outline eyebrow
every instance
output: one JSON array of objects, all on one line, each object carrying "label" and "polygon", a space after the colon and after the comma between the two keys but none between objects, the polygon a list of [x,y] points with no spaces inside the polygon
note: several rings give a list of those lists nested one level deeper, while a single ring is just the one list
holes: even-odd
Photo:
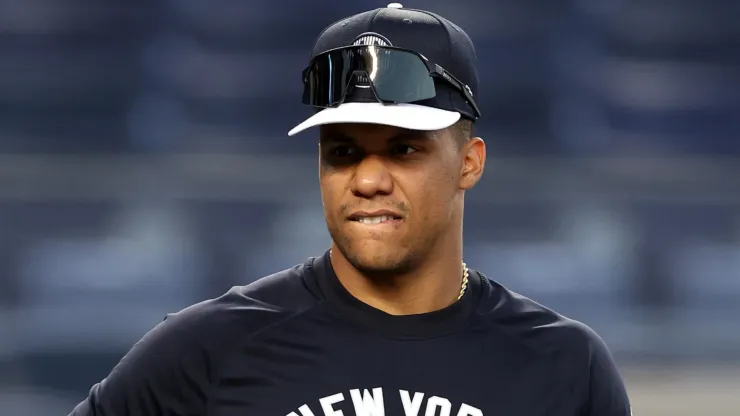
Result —
[{"label": "eyebrow", "polygon": [[355,141],[351,137],[338,133],[328,133],[330,134],[323,135],[319,137],[319,142],[338,143],[352,143]]},{"label": "eyebrow", "polygon": [[409,140],[422,141],[426,141],[433,140],[434,136],[428,133],[421,131],[405,130],[390,138],[389,141],[393,142]]}]

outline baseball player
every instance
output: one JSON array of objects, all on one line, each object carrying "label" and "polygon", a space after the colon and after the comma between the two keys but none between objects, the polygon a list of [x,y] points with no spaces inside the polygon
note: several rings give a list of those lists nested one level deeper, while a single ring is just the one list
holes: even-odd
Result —
[{"label": "baseball player", "polygon": [[462,29],[439,15],[394,4],[338,20],[318,35],[311,58],[302,74],[304,103],[317,111],[288,133],[293,135],[307,129],[319,132],[319,179],[325,219],[333,244],[324,254],[172,314],[143,337],[72,412],[72,416],[483,416],[629,416],[630,406],[625,387],[608,348],[593,330],[511,291],[464,263],[462,230],[465,192],[474,187],[484,173],[486,144],[472,133],[472,124],[482,116],[475,101],[478,85],[474,45]]}]

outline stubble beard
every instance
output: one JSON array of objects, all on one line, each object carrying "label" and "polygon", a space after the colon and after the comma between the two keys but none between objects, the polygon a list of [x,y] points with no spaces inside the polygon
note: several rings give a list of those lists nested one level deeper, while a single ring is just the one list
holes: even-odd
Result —
[{"label": "stubble beard", "polygon": [[329,233],[336,247],[347,260],[353,268],[366,277],[379,279],[388,278],[393,276],[406,274],[413,269],[419,261],[419,257],[423,249],[417,245],[389,247],[374,255],[361,254],[362,246],[361,242],[354,241],[341,233],[339,230],[333,230],[330,226]]}]

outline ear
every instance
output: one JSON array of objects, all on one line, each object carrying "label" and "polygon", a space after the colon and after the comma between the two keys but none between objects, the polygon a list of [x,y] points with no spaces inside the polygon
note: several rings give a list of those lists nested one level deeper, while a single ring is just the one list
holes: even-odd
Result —
[{"label": "ear", "polygon": [[464,156],[461,170],[460,185],[460,189],[464,190],[468,190],[474,187],[478,182],[482,176],[485,167],[486,155],[486,146],[484,141],[478,136],[467,141],[462,147],[461,152]]}]

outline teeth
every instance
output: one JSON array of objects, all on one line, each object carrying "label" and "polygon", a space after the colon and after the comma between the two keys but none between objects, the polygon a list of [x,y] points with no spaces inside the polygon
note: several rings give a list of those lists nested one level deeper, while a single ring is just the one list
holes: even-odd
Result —
[{"label": "teeth", "polygon": [[366,224],[378,224],[384,221],[389,221],[393,219],[393,217],[385,215],[383,216],[369,217],[365,217],[359,218],[359,222]]}]

